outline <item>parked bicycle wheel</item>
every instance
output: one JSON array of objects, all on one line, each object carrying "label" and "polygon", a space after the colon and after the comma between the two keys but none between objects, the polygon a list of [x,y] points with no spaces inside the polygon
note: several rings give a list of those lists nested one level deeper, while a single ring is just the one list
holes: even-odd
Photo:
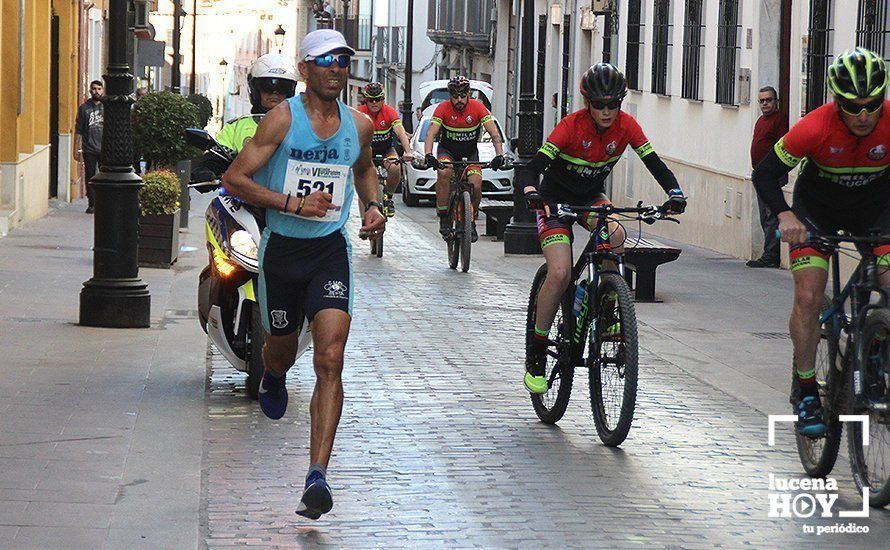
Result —
[{"label": "parked bicycle wheel", "polygon": [[460,245],[461,267],[462,272],[468,272],[470,265],[470,260],[472,239],[473,209],[471,197],[469,191],[464,191],[461,195],[461,211],[460,228],[461,238]]},{"label": "parked bicycle wheel", "polygon": [[[827,476],[832,470],[837,459],[842,433],[843,425],[837,416],[844,410],[846,399],[844,368],[838,358],[838,343],[831,325],[834,321],[830,318],[821,329],[820,341],[817,348],[815,367],[821,402],[823,407],[823,417],[827,429],[824,437],[814,438],[803,435],[795,431],[797,448],[802,466],[810,477],[819,478]],[[796,404],[799,399],[796,372],[792,372],[792,403]],[[829,308],[830,300],[826,297],[819,316]]]},{"label": "parked bicycle wheel", "polygon": [[449,211],[449,222],[451,235],[447,241],[447,249],[450,269],[456,269],[459,262],[460,254],[460,237],[458,233],[459,227],[459,221],[460,215],[459,211],[462,207],[461,201],[459,195],[452,195]]},{"label": "parked bicycle wheel", "polygon": [[616,273],[603,273],[592,306],[597,315],[596,325],[589,330],[589,354],[587,362],[588,367],[591,405],[597,433],[606,446],[619,446],[626,438],[633,420],[638,379],[638,346],[637,325],[634,306],[630,292],[624,279]]},{"label": "parked bicycle wheel", "polygon": [[[851,414],[868,416],[868,445],[863,445],[863,422],[850,422],[848,428],[848,449],[853,477],[859,490],[868,489],[870,506],[883,507],[890,503],[890,414],[886,409],[890,396],[888,384],[888,374],[890,367],[890,309],[877,309],[869,314],[861,333],[860,342],[861,371],[863,375],[861,382],[864,396],[869,403],[883,405],[884,410],[875,410],[874,406],[867,409],[851,410]],[[856,369],[851,369],[849,382],[852,389]]]},{"label": "parked bicycle wheel", "polygon": [[[573,375],[573,367],[570,361],[562,361],[547,354],[545,374],[548,380],[548,391],[543,394],[531,394],[531,401],[536,414],[541,421],[548,424],[553,424],[559,421],[566,411],[572,389]],[[555,350],[551,347],[549,351],[555,351],[561,355],[564,350],[568,352],[568,342],[563,335],[571,335],[574,326],[571,305],[571,297],[575,290],[570,285],[570,291],[565,294],[550,330],[549,339],[556,342]],[[542,265],[538,270],[533,281],[528,302],[526,330],[526,354],[530,351],[534,337],[538,293],[546,277],[548,266]]]}]

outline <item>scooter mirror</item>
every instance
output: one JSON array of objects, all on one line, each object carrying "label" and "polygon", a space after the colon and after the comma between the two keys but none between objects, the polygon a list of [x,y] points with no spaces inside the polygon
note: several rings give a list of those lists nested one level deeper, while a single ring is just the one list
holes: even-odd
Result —
[{"label": "scooter mirror", "polygon": [[192,128],[187,128],[185,131],[186,142],[192,146],[205,151],[218,144],[209,133],[202,129]]}]

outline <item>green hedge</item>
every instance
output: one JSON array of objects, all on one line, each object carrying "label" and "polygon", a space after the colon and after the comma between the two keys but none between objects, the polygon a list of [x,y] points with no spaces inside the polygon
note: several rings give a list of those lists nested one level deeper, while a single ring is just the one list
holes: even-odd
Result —
[{"label": "green hedge", "polygon": [[186,144],[184,137],[184,129],[191,127],[199,127],[199,108],[180,95],[165,91],[146,94],[133,107],[132,120],[133,131],[137,147],[151,168],[173,168],[178,161],[198,156],[200,152]]},{"label": "green hedge", "polygon": [[197,94],[191,94],[185,99],[197,107],[198,111],[198,128],[205,128],[213,113],[213,109],[211,101],[205,95],[196,93]]},{"label": "green hedge", "polygon": [[155,215],[165,215],[174,213],[179,206],[180,188],[180,182],[176,175],[168,170],[156,170],[143,175],[144,184],[139,193],[141,212],[142,216]]}]

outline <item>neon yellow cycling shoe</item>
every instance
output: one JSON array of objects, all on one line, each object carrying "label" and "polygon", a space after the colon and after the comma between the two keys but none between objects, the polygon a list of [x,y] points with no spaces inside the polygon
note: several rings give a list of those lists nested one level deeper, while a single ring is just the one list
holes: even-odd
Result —
[{"label": "neon yellow cycling shoe", "polygon": [[531,394],[544,394],[549,390],[547,379],[543,376],[535,376],[526,371],[523,382],[525,387]]}]

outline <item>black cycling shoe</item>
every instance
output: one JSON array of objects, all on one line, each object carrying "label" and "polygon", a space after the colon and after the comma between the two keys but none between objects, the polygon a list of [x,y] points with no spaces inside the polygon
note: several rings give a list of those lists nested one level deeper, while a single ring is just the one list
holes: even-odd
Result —
[{"label": "black cycling shoe", "polygon": [[472,224],[472,229],[471,242],[473,243],[477,242],[479,237],[476,228],[476,223],[474,220]]},{"label": "black cycling shoe", "polygon": [[452,230],[451,226],[450,221],[447,217],[439,217],[439,231],[441,235],[446,241],[450,239],[452,235]]},{"label": "black cycling shoe", "polygon": [[797,404],[798,416],[798,420],[796,423],[796,427],[799,433],[808,437],[819,437],[825,434],[827,427],[823,419],[822,409],[820,400],[818,396],[806,396]]}]

